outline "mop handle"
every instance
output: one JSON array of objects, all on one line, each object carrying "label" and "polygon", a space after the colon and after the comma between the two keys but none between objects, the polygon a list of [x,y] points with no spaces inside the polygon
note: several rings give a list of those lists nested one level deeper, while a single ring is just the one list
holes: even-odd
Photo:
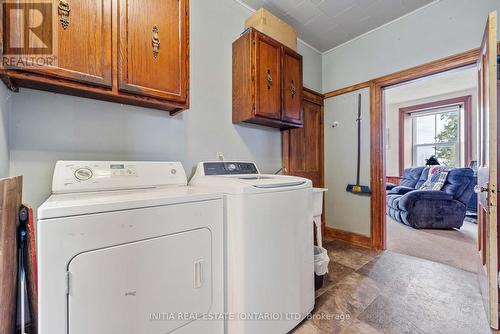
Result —
[{"label": "mop handle", "polygon": [[358,94],[358,116],[357,120],[358,124],[358,129],[357,156],[357,168],[356,185],[360,185],[360,172],[361,146],[361,94]]}]

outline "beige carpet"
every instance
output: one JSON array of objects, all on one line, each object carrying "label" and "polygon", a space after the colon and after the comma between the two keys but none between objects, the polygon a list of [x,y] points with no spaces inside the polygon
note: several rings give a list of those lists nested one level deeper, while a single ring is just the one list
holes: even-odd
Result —
[{"label": "beige carpet", "polygon": [[387,216],[387,249],[396,252],[450,265],[451,266],[473,272],[477,271],[478,256],[477,249],[477,225],[470,222],[466,221],[460,230],[418,230],[396,222]]}]

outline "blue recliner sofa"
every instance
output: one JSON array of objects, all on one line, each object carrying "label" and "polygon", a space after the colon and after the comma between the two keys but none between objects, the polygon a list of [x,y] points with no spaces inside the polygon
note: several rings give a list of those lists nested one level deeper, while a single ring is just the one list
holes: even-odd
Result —
[{"label": "blue recliner sofa", "polygon": [[406,169],[399,186],[394,187],[387,192],[387,214],[398,222],[408,225],[414,228],[421,229],[429,228],[436,229],[443,229],[460,228],[463,224],[466,214],[467,205],[473,193],[474,183],[474,174],[472,169],[468,168],[456,168],[451,170],[448,174],[446,181],[441,190],[418,190],[427,179],[430,167],[417,167]]}]

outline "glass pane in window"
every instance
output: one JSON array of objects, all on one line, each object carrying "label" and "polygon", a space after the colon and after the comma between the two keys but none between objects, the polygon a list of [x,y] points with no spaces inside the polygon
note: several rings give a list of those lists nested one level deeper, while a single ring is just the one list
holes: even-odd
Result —
[{"label": "glass pane in window", "polygon": [[420,166],[424,166],[426,163],[426,159],[430,158],[431,156],[435,154],[435,149],[433,145],[430,145],[426,146],[417,146],[414,148],[415,152],[414,167]]},{"label": "glass pane in window", "polygon": [[453,145],[438,145],[436,148],[436,156],[441,165],[446,166],[454,167],[458,167],[459,165],[458,157],[456,149],[456,144],[451,144]]},{"label": "glass pane in window", "polygon": [[436,114],[436,142],[441,143],[446,143],[457,142],[459,135],[459,116],[458,112],[447,112],[449,113]]},{"label": "glass pane in window", "polygon": [[413,119],[414,125],[415,136],[414,140],[415,140],[414,144],[426,144],[435,142],[435,115],[429,115],[425,116],[421,116]]}]

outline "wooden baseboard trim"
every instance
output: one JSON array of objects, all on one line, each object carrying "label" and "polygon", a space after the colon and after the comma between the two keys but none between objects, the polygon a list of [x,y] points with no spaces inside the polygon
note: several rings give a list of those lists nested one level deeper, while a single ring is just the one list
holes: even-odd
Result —
[{"label": "wooden baseboard trim", "polygon": [[372,242],[371,238],[366,236],[351,232],[341,230],[326,226],[325,227],[325,237],[328,238],[340,240],[358,246],[372,249]]}]

